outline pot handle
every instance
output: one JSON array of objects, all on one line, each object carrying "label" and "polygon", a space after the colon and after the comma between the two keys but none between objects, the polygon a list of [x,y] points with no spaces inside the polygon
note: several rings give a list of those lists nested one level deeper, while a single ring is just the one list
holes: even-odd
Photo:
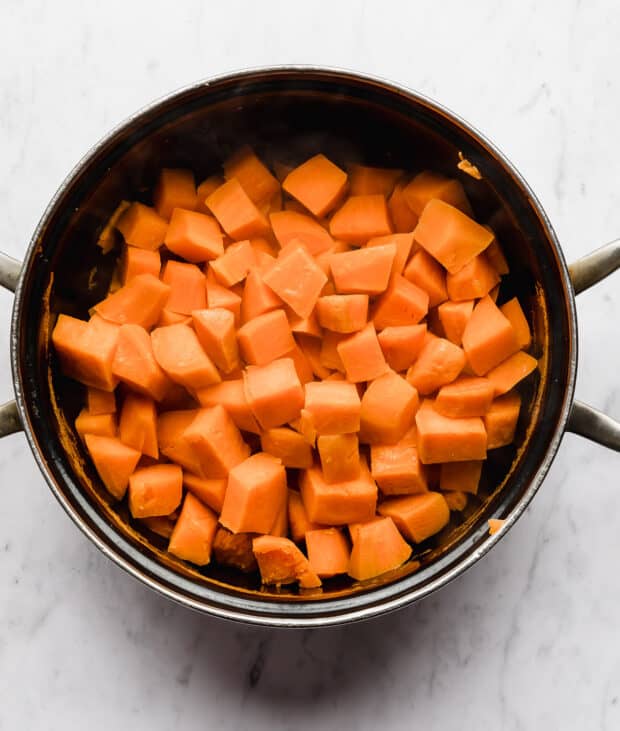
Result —
[{"label": "pot handle", "polygon": [[[0,252],[0,285],[14,293],[19,278],[22,266],[20,262]],[[2,437],[23,430],[16,404],[14,400],[0,406],[0,437]]]},{"label": "pot handle", "polygon": [[[567,427],[568,431],[580,435],[609,448],[620,451],[620,423],[594,408],[579,401],[574,401]],[[579,259],[569,266],[569,272],[575,294],[579,294],[608,276],[620,267],[620,238]]]}]

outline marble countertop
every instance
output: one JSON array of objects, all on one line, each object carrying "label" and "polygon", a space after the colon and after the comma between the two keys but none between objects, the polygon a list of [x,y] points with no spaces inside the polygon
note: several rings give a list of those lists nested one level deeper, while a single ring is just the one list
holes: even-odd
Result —
[{"label": "marble countertop", "polygon": [[[620,572],[615,561],[620,547],[620,456],[569,434],[565,439],[542,490],[521,520],[489,556],[458,581],[419,605],[365,624],[323,631],[281,632],[248,628],[198,616],[166,601],[132,580],[90,545],[61,510],[44,483],[22,435],[5,438],[0,445],[0,730],[134,729],[377,729],[620,729]],[[293,62],[341,66],[384,76],[418,89],[454,109],[497,142],[534,187],[554,224],[569,261],[620,235],[620,158],[615,149],[620,107],[620,6],[612,0],[450,3],[342,2],[287,3],[278,1],[209,3],[43,2],[4,0],[0,7],[0,248],[19,258],[45,205],[71,166],[111,126],[148,101],[197,78],[248,66]],[[580,346],[578,396],[620,418],[620,279],[618,275],[579,297]],[[8,350],[10,295],[1,292],[0,309],[0,400],[11,396]]]}]

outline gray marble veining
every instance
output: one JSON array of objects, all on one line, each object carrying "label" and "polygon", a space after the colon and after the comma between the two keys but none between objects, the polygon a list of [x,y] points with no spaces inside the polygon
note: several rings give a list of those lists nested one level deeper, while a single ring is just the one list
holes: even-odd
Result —
[{"label": "gray marble veining", "polygon": [[[0,442],[0,730],[147,729],[409,729],[620,729],[620,573],[616,567],[620,541],[619,456],[567,435],[542,491],[512,532],[470,573],[420,605],[366,624],[324,631],[286,632],[252,629],[200,617],[159,598],[130,579],[89,545],[56,504],[38,472],[22,436],[14,435]],[[533,186],[553,221],[569,261],[620,235],[620,157],[614,148],[620,109],[620,7],[611,0],[584,2],[361,3],[201,2],[179,4],[109,1],[102,4],[4,1],[0,6],[0,202],[0,248],[19,258],[45,204],[71,166],[110,126],[151,99],[199,77],[246,66],[293,62],[344,66],[388,77],[432,95],[457,111],[497,142]],[[578,396],[620,417],[620,296],[617,276],[581,296],[578,304],[581,341]],[[0,292],[0,400],[11,395],[8,350],[9,294]]]}]

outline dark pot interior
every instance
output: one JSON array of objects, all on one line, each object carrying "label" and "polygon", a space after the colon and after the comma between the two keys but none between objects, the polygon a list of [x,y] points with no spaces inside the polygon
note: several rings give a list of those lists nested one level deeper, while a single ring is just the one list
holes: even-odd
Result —
[{"label": "dark pot interior", "polygon": [[[78,166],[44,218],[28,259],[23,287],[18,295],[15,332],[17,347],[16,379],[27,411],[30,430],[57,495],[73,516],[134,573],[200,608],[250,618],[288,617],[292,623],[305,617],[334,617],[342,612],[380,605],[397,597],[417,598],[452,576],[469,555],[484,553],[488,518],[522,510],[542,477],[550,445],[562,423],[566,399],[572,395],[571,364],[575,349],[570,300],[562,260],[543,215],[507,162],[460,122],[428,102],[379,82],[333,72],[281,70],[233,76],[187,89],[142,112],[109,136]],[[423,565],[414,573],[410,565],[366,585],[339,578],[326,582],[322,593],[303,597],[293,588],[277,592],[261,589],[258,579],[210,565],[201,572],[166,554],[164,541],[129,520],[125,505],[113,506],[71,426],[84,397],[79,386],[63,377],[48,344],[56,313],[63,311],[81,317],[106,293],[116,253],[104,256],[95,244],[99,231],[122,198],[146,201],[160,167],[191,167],[199,180],[218,171],[221,161],[244,142],[253,146],[268,161],[299,162],[320,150],[340,164],[352,161],[417,171],[428,167],[462,179],[479,221],[491,223],[512,268],[500,295],[505,300],[517,294],[534,330],[534,354],[541,359],[541,374],[528,382],[515,446],[489,452],[479,496],[439,535],[418,547],[414,556]],[[459,150],[482,170],[484,179],[480,182],[456,170]]]}]

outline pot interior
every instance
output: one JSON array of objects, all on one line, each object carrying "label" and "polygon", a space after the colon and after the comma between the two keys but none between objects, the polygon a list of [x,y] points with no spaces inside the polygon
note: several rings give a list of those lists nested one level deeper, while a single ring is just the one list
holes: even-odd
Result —
[{"label": "pot interior", "polygon": [[[27,261],[27,272],[16,307],[17,376],[34,441],[60,500],[116,557],[120,557],[142,576],[182,594],[202,608],[223,605],[245,612],[284,616],[340,612],[342,607],[363,606],[404,594],[420,596],[473,552],[484,552],[488,516],[502,517],[523,508],[540,476],[571,392],[574,349],[571,303],[561,258],[542,214],[508,164],[466,126],[429,102],[379,82],[334,72],[280,70],[237,75],[185,90],[139,114],[102,142],[76,169],[43,219]],[[540,373],[522,388],[524,403],[514,445],[489,452],[479,492],[462,514],[454,512],[448,528],[416,549],[414,557],[422,566],[408,565],[373,582],[359,584],[343,578],[326,581],[322,593],[301,596],[293,587],[275,591],[261,588],[257,576],[248,576],[214,565],[199,571],[165,553],[165,542],[130,519],[125,503],[114,505],[99,480],[72,426],[85,396],[80,386],[64,377],[48,344],[56,315],[62,311],[85,319],[89,308],[105,295],[118,251],[104,255],[94,243],[107,220],[122,198],[150,203],[150,192],[161,167],[190,167],[199,181],[219,171],[222,161],[242,144],[252,145],[265,160],[297,163],[320,151],[341,165],[352,162],[417,171],[430,168],[462,180],[478,220],[492,225],[512,270],[501,287],[501,302],[517,294],[535,334],[533,352],[541,361]],[[460,152],[480,169],[484,179],[478,181],[457,170]]]}]

